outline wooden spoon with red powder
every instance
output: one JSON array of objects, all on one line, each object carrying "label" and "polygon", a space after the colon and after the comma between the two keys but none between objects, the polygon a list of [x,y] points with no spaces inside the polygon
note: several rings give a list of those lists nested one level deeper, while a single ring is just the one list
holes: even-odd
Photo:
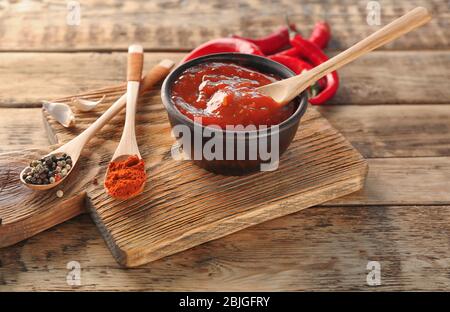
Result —
[{"label": "wooden spoon with red powder", "polygon": [[141,157],[138,147],[135,132],[135,123],[136,107],[143,64],[143,48],[139,45],[130,45],[128,52],[127,79],[127,99],[125,123],[121,139],[106,173],[104,185],[109,195],[116,198],[123,199],[127,199],[135,196],[142,192],[146,180],[145,165]]}]

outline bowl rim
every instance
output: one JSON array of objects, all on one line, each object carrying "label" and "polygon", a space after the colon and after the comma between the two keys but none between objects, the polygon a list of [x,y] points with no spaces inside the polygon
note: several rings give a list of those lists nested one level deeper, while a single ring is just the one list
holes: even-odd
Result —
[{"label": "bowl rim", "polygon": [[163,104],[166,110],[190,125],[200,127],[203,129],[208,128],[210,132],[220,131],[226,134],[237,134],[235,133],[250,135],[272,134],[275,128],[280,132],[284,129],[294,125],[304,114],[308,106],[308,95],[306,90],[304,91],[294,99],[299,103],[297,109],[293,112],[289,118],[278,124],[267,127],[263,133],[262,129],[250,130],[229,130],[208,125],[199,124],[186,116],[179,111],[170,96],[170,82],[174,82],[183,72],[189,68],[203,63],[212,62],[228,62],[252,69],[251,64],[247,65],[241,65],[235,60],[244,59],[253,62],[265,65],[270,65],[278,70],[281,76],[295,76],[296,74],[290,69],[284,65],[268,58],[251,54],[231,52],[225,53],[215,53],[195,58],[185,63],[178,65],[165,79],[161,88],[161,96]]}]

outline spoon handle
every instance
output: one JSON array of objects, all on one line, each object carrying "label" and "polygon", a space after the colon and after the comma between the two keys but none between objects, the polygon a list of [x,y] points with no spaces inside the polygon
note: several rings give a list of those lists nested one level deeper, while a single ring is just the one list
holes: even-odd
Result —
[{"label": "spoon handle", "polygon": [[143,50],[142,46],[136,45],[129,46],[127,73],[127,99],[125,123],[121,139],[117,148],[113,156],[113,160],[118,156],[126,154],[129,155],[136,155],[140,158],[139,150],[137,144],[135,130],[135,124],[136,108],[140,82],[142,76],[143,58]]},{"label": "spoon handle", "polygon": [[288,102],[313,83],[331,72],[336,70],[363,55],[398,38],[403,35],[428,22],[432,18],[427,9],[421,7],[417,7],[403,16],[395,20],[361,41],[336,56],[305,73],[282,81],[287,83],[291,79],[292,86],[290,94],[286,98]]}]

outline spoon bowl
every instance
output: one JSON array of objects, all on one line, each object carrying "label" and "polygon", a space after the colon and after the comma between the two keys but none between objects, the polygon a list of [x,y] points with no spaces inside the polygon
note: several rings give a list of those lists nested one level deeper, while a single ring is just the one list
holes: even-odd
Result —
[{"label": "spoon bowl", "polygon": [[73,170],[74,167],[76,163],[77,162],[73,160],[72,156],[64,152],[60,151],[60,152],[55,151],[53,152],[48,154],[42,157],[42,158],[53,155],[57,156],[61,156],[64,154],[66,154],[71,157],[72,161],[71,169],[67,172],[67,174],[58,181],[53,182],[55,183],[45,184],[36,184],[28,183],[23,179],[23,175],[29,171],[32,171],[31,166],[28,166],[23,169],[20,174],[20,182],[29,188],[35,190],[44,191],[55,187],[63,182],[69,175]]}]

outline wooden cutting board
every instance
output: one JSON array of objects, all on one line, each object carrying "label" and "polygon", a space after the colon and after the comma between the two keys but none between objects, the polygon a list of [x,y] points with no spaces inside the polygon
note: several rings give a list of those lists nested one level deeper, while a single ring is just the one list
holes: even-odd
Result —
[{"label": "wooden cutting board", "polygon": [[[366,161],[336,129],[312,107],[309,107],[301,122],[297,135],[286,153],[282,156],[279,169],[274,172],[262,172],[240,177],[216,175],[199,168],[187,161],[176,161],[171,158],[170,148],[174,142],[166,114],[159,97],[159,88],[140,99],[136,120],[138,143],[147,167],[148,179],[144,192],[137,197],[127,201],[114,200],[107,195],[102,187],[105,170],[119,140],[124,120],[123,113],[114,118],[91,142],[71,175],[60,188],[65,192],[62,198],[56,197],[56,189],[43,192],[33,192],[18,183],[18,173],[29,160],[47,153],[51,148],[25,151],[0,155],[0,236],[0,246],[6,246],[26,238],[84,212],[86,207],[100,230],[116,260],[123,266],[131,267],[140,265],[232,233],[253,225],[316,205],[356,191],[362,188],[368,168]],[[76,127],[69,130],[61,126],[44,112],[44,118],[50,139],[55,144],[67,142],[93,122],[118,97],[126,90],[123,86],[85,93],[83,97],[95,99],[106,93],[107,98],[94,112],[84,113],[76,111]],[[57,101],[70,103],[71,96]]]}]

